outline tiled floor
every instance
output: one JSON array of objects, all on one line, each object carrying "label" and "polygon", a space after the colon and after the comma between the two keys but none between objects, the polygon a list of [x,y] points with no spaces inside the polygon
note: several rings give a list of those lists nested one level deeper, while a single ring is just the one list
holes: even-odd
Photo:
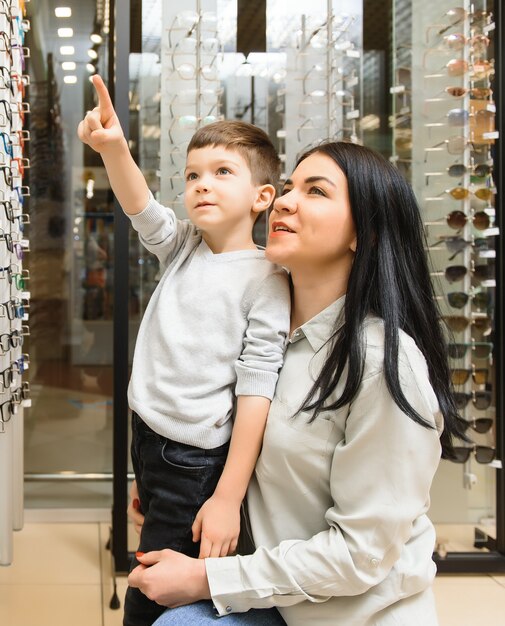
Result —
[{"label": "tiled floor", "polygon": [[[110,556],[105,547],[108,535],[108,525],[97,523],[26,523],[24,530],[14,536],[14,563],[8,567],[0,567],[0,626],[121,626],[122,610],[111,610],[109,606],[112,590]],[[440,626],[505,626],[505,576],[441,576],[436,579],[435,590],[440,621]],[[121,577],[118,581],[118,594],[122,600],[126,587],[126,579]]]}]

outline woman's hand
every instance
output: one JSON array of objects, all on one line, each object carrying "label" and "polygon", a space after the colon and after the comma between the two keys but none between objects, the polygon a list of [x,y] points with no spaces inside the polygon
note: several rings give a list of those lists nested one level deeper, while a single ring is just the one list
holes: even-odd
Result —
[{"label": "woman's hand", "polygon": [[204,560],[191,558],[169,549],[154,551],[143,554],[137,552],[136,557],[140,564],[134,568],[128,577],[128,584],[132,587],[137,588],[150,599],[161,605],[173,608],[211,597],[206,572]]},{"label": "woman's hand", "polygon": [[199,558],[216,557],[222,557],[235,553],[240,529],[240,502],[233,501],[213,494],[201,507],[192,526],[193,541],[201,541]]},{"label": "woman's hand", "polygon": [[101,77],[97,75],[92,78],[99,102],[97,106],[92,111],[88,111],[85,117],[80,123],[78,127],[78,135],[81,141],[89,146],[94,150],[100,154],[110,148],[114,148],[124,142],[124,134],[118,118],[113,106],[109,93]]},{"label": "woman's hand", "polygon": [[144,523],[144,516],[141,512],[139,495],[136,480],[133,480],[130,490],[130,501],[127,508],[127,514],[134,526],[135,531],[140,535],[143,523]]}]

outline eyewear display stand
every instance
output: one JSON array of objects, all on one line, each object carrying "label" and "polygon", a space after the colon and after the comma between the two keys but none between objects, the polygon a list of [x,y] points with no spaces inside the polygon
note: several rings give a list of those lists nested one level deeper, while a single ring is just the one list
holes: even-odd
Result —
[{"label": "eyewear display stand", "polygon": [[[497,22],[502,16],[493,12],[493,2],[466,2],[456,9],[450,1],[431,2],[412,0],[409,19],[395,24],[393,84],[390,91],[393,99],[393,160],[411,182],[420,204],[425,225],[434,283],[449,341],[451,375],[460,414],[468,421],[467,433],[473,443],[456,441],[457,462],[442,461],[432,488],[430,516],[437,529],[436,559],[439,572],[462,572],[505,571],[505,534],[503,514],[503,484],[502,351],[502,312],[499,289],[500,261],[498,243],[500,236],[500,148],[497,113],[502,81],[499,76]],[[405,17],[405,2],[396,0],[396,15]]]},{"label": "eyewear display stand", "polygon": [[25,178],[26,171],[29,167],[29,161],[25,156],[24,145],[29,136],[23,128],[29,107],[24,100],[25,88],[29,82],[26,72],[26,60],[29,56],[29,50],[24,47],[24,38],[31,25],[25,18],[24,1],[13,0],[0,8],[0,33],[9,37],[3,37],[0,46],[0,136],[0,168],[2,172],[0,179],[0,237],[0,565],[10,565],[13,559],[12,532],[23,528],[23,487],[24,471],[23,442],[24,408],[31,405],[29,384],[22,381],[21,376],[28,366],[28,358],[22,347],[28,333],[28,317],[30,294],[27,283],[28,275],[22,266],[22,260],[29,247],[25,226],[29,221],[25,202],[29,192]]}]

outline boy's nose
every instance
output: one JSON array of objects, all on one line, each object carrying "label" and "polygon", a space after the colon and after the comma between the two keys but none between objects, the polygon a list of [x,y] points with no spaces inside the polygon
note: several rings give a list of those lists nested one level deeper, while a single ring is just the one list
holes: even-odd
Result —
[{"label": "boy's nose", "polygon": [[205,192],[209,191],[210,187],[210,184],[207,178],[208,177],[201,177],[197,182],[196,187],[196,191],[199,192]]}]

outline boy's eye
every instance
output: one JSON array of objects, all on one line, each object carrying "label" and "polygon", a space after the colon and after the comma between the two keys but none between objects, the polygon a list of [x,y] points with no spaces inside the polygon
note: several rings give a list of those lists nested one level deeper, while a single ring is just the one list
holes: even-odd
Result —
[{"label": "boy's eye", "polygon": [[218,169],[218,174],[227,174],[231,173],[229,169],[225,167],[222,167]]},{"label": "boy's eye", "polygon": [[192,172],[191,172],[186,175],[186,180],[189,181],[196,180],[197,176],[196,173]]}]

